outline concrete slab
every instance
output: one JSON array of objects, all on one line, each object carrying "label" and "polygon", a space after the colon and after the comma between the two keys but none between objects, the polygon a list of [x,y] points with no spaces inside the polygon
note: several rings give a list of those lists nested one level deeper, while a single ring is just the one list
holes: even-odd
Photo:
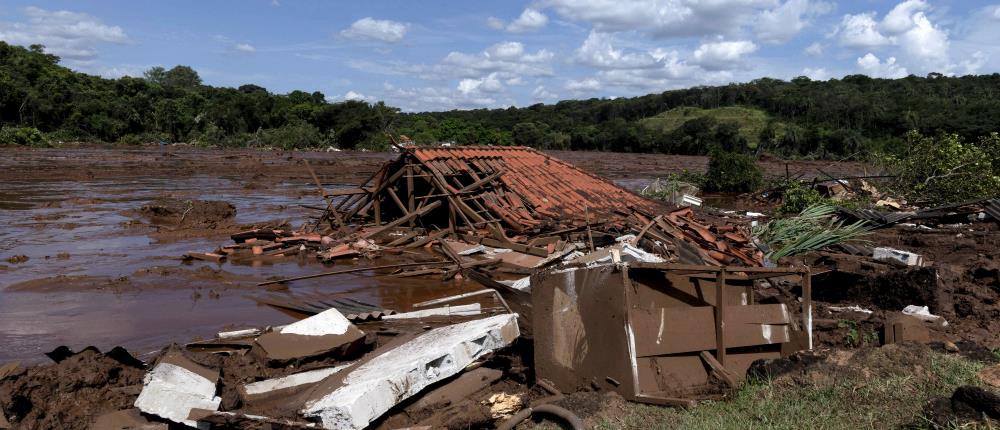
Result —
[{"label": "concrete slab", "polygon": [[192,362],[178,353],[168,353],[145,377],[144,386],[134,404],[140,411],[196,428],[196,421],[187,419],[192,409],[217,410],[222,399],[215,395],[219,372],[206,368]]},{"label": "concrete slab", "polygon": [[338,366],[318,369],[297,373],[283,377],[264,380],[244,385],[239,392],[246,402],[251,402],[274,397],[287,395],[296,390],[318,382],[353,365],[355,363],[349,363]]},{"label": "concrete slab", "polygon": [[344,376],[341,383],[330,386],[319,386],[311,395],[300,412],[306,417],[319,418],[326,429],[363,429],[395,405],[419,392],[428,386],[460,372],[468,365],[484,355],[507,345],[520,335],[515,314],[504,314],[496,316],[438,328],[421,335],[368,361]]},{"label": "concrete slab", "polygon": [[355,326],[337,310],[332,308],[318,314],[283,327],[279,330],[266,333],[257,338],[255,342],[269,361],[278,362],[284,362],[330,354],[335,355],[346,355],[363,341],[365,334]]}]

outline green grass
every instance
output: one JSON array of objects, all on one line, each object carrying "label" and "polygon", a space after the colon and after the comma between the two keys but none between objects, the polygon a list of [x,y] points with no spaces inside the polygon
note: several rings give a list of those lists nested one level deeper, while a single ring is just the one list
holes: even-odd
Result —
[{"label": "green grass", "polygon": [[[801,429],[843,429],[894,428],[911,425],[924,428],[929,425],[922,417],[922,411],[929,398],[948,396],[959,385],[977,384],[975,375],[984,365],[978,362],[938,353],[929,353],[920,371],[910,366],[899,366],[887,369],[875,369],[855,374],[833,374],[827,381],[804,385],[759,381],[747,383],[728,400],[705,402],[698,406],[687,410],[628,403],[624,414],[616,418],[604,419],[596,428],[603,429]],[[894,357],[881,357],[876,352],[872,360],[886,360]]]},{"label": "green grass", "polygon": [[760,132],[764,129],[770,118],[765,111],[754,108],[732,106],[710,109],[704,109],[693,107],[683,107],[675,108],[652,117],[645,118],[639,121],[642,126],[665,133],[673,131],[689,120],[704,116],[712,117],[720,122],[732,120],[740,124],[742,134],[747,140],[751,148],[755,148],[759,142]]}]

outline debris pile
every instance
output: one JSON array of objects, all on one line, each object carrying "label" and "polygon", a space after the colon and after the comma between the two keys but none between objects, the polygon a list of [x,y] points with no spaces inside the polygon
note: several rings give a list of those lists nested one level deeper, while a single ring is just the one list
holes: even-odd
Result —
[{"label": "debris pile", "polygon": [[[536,413],[556,417],[573,428],[584,428],[579,416],[552,403],[578,391],[612,392],[631,402],[687,407],[703,399],[722,398],[740,385],[749,371],[818,344],[828,345],[840,324],[853,324],[853,342],[893,343],[938,340],[934,333],[964,324],[956,315],[962,305],[941,290],[942,277],[934,257],[900,247],[836,244],[808,254],[769,261],[748,229],[752,217],[692,209],[693,197],[685,194],[673,199],[680,207],[649,200],[538,151],[516,147],[408,147],[357,187],[327,190],[313,173],[323,204],[302,228],[256,228],[231,235],[232,242],[210,252],[189,252],[184,258],[217,262],[272,262],[295,256],[334,266],[333,270],[303,276],[262,280],[260,286],[284,285],[299,280],[361,272],[398,278],[470,279],[484,288],[413,304],[412,309],[389,309],[354,298],[267,289],[253,299],[303,318],[285,326],[242,328],[183,345],[172,345],[147,364],[118,349],[109,352],[56,350],[49,357],[69,363],[85,359],[116,366],[109,384],[122,387],[101,410],[87,411],[95,426],[231,428],[259,427],[352,429],[418,427],[470,428],[490,425],[509,429]],[[886,228],[905,220],[982,222],[1000,206],[991,200],[898,215],[842,210],[838,216]],[[35,398],[3,407],[10,422],[43,427],[60,424],[38,413]],[[823,186],[826,193],[844,199],[857,186],[838,180]],[[0,389],[26,390],[27,380],[0,374]],[[967,274],[1000,281],[997,270]],[[986,311],[970,304],[969,313]]]}]

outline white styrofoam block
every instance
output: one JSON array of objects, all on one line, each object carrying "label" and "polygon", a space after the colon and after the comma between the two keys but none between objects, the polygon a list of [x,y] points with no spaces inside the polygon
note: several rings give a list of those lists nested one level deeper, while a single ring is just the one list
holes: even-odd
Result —
[{"label": "white styrofoam block", "polygon": [[874,249],[873,256],[876,260],[895,260],[910,266],[921,266],[923,263],[923,259],[921,255],[903,250],[900,250],[888,247],[878,247]]},{"label": "white styrofoam block", "polygon": [[304,416],[319,418],[324,428],[342,430],[355,430],[364,428],[395,405],[412,396],[432,384],[456,374],[483,355],[507,345],[520,335],[515,314],[505,314],[434,329],[396,348],[387,351],[355,369],[345,376],[342,385],[327,393],[318,395],[307,401],[301,412]]},{"label": "white styrofoam block", "polygon": [[481,313],[481,303],[472,303],[472,304],[452,306],[447,306],[435,308],[414,311],[383,316],[383,320],[407,319],[428,317],[433,316],[464,315],[477,315]]},{"label": "white styrofoam block", "polygon": [[252,395],[256,395],[278,390],[295,387],[301,385],[315,383],[354,364],[353,362],[334,367],[317,369],[293,374],[283,377],[264,380],[245,385],[244,388],[247,394]]},{"label": "white styrofoam block", "polygon": [[346,333],[352,324],[350,321],[334,308],[332,308],[315,315],[288,325],[281,329],[279,333],[286,334],[294,334],[310,336],[339,335]]},{"label": "white styrofoam block", "polygon": [[902,313],[922,320],[934,323],[938,323],[942,326],[947,326],[948,322],[941,316],[932,314],[929,311],[929,307],[925,306],[909,305],[902,310]]},{"label": "white styrofoam block", "polygon": [[216,383],[186,368],[170,363],[158,363],[154,369],[145,375],[143,388],[135,402],[134,406],[144,412],[193,427],[197,426],[196,422],[187,418],[193,408],[212,410],[217,410],[221,402],[221,398],[216,396]]}]

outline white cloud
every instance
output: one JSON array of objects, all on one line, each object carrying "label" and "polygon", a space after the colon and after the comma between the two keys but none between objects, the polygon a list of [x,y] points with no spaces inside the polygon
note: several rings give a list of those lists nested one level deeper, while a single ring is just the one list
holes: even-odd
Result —
[{"label": "white cloud", "polygon": [[610,34],[591,31],[584,43],[576,50],[575,59],[578,63],[601,69],[610,69],[623,68],[628,69],[650,67],[656,66],[658,61],[648,52],[625,53],[621,50],[613,48],[613,38]]},{"label": "white cloud", "polygon": [[484,96],[474,92],[464,94],[456,89],[451,89],[432,87],[423,87],[401,88],[385,82],[384,87],[384,97],[388,104],[401,107],[405,111],[449,110],[461,108],[479,108],[497,105],[498,101],[494,96]]},{"label": "white cloud", "polygon": [[831,12],[832,4],[821,1],[799,0],[788,0],[777,8],[760,12],[755,25],[758,39],[771,43],[783,43],[791,39],[810,24],[811,18]]},{"label": "white cloud", "polygon": [[814,56],[819,56],[823,54],[824,48],[823,44],[819,42],[814,42],[807,47],[804,51],[806,54]]},{"label": "white cloud", "polygon": [[43,44],[46,48],[46,52],[82,63],[91,62],[98,56],[97,46],[102,43],[122,44],[131,43],[130,39],[121,27],[104,24],[101,20],[91,15],[63,10],[51,11],[31,6],[23,10],[28,19],[27,23],[0,23],[0,40],[19,45]]},{"label": "white cloud", "polygon": [[421,76],[428,79],[436,79],[452,77],[475,78],[498,71],[498,76],[503,79],[510,79],[522,75],[534,77],[545,76],[551,76],[553,72],[550,63],[554,57],[553,53],[544,49],[539,50],[534,53],[528,53],[520,42],[501,42],[487,48],[479,54],[469,54],[455,51],[451,52],[442,60],[441,64],[427,67],[415,67]]},{"label": "white cloud", "polygon": [[242,53],[256,53],[256,48],[250,44],[244,43],[239,43],[233,46],[233,50]]},{"label": "white cloud", "polygon": [[880,21],[876,21],[876,14],[872,12],[855,15],[845,15],[835,34],[839,37],[841,46],[868,51],[886,47],[898,48],[899,58],[920,71],[948,73],[957,66],[950,61],[951,53],[949,36],[946,30],[932,23],[926,12],[932,8],[925,0],[904,0],[896,5]]},{"label": "white cloud", "polygon": [[534,89],[532,93],[532,97],[536,100],[553,100],[558,99],[558,95],[549,91],[543,86],[539,85]]},{"label": "white cloud", "polygon": [[902,33],[910,29],[916,25],[915,20],[917,12],[928,9],[929,5],[923,0],[906,0],[895,6],[882,20],[880,24],[880,29],[888,34],[897,34]]},{"label": "white cloud", "polygon": [[741,28],[751,24],[756,14],[775,6],[777,0],[574,0],[542,0],[537,4],[543,8],[551,8],[561,15],[571,20],[588,22],[599,32],[639,31],[658,37],[691,36],[712,36],[720,34],[737,34]]},{"label": "white cloud", "polygon": [[343,100],[361,101],[368,102],[372,102],[376,99],[372,96],[367,96],[363,94],[350,90],[343,96]]},{"label": "white cloud", "polygon": [[505,23],[502,19],[495,17],[491,16],[487,18],[487,25],[491,28],[497,30],[501,30],[505,27]]},{"label": "white cloud", "polygon": [[548,22],[548,17],[534,8],[526,8],[521,15],[509,24],[506,28],[507,31],[515,33],[520,33],[536,31],[544,27]]},{"label": "white cloud", "polygon": [[698,65],[705,69],[714,71],[735,69],[741,66],[742,60],[745,55],[755,52],[759,48],[752,41],[723,41],[719,42],[705,43],[699,46],[693,55],[693,63]]},{"label": "white cloud", "polygon": [[902,78],[908,75],[907,69],[897,64],[895,57],[890,57],[883,63],[878,57],[871,53],[867,53],[866,55],[857,59],[857,63],[863,72],[869,76],[883,78]]},{"label": "white cloud", "polygon": [[813,80],[822,81],[826,81],[830,77],[828,73],[825,69],[821,67],[817,68],[807,68],[802,69],[802,75],[803,75]]},{"label": "white cloud", "polygon": [[994,19],[996,19],[1000,20],[1000,6],[996,6],[994,10],[993,15]]},{"label": "white cloud", "polygon": [[498,76],[495,72],[478,79],[464,79],[460,81],[457,87],[458,91],[467,96],[471,94],[486,93],[499,93],[505,89]]},{"label": "white cloud", "polygon": [[601,90],[602,88],[601,82],[594,78],[584,78],[586,79],[574,80],[567,80],[564,86],[565,89],[574,93],[595,92]]},{"label": "white cloud", "polygon": [[859,48],[868,49],[875,48],[891,44],[891,40],[879,31],[874,11],[855,15],[845,15],[842,20],[840,25],[836,31],[841,45],[850,48]]},{"label": "white cloud", "polygon": [[972,54],[970,58],[962,61],[959,66],[961,67],[963,74],[976,74],[986,63],[987,57],[982,51],[977,51]]},{"label": "white cloud", "polygon": [[377,20],[370,17],[366,17],[356,21],[347,29],[341,31],[340,35],[347,38],[367,40],[374,40],[389,43],[396,43],[402,40],[408,29],[408,25],[404,23],[388,20]]},{"label": "white cloud", "polygon": [[946,72],[948,67],[949,45],[948,35],[941,29],[933,25],[923,13],[918,13],[913,16],[914,26],[899,36],[899,44],[904,51],[928,67],[944,68],[939,72]]}]

